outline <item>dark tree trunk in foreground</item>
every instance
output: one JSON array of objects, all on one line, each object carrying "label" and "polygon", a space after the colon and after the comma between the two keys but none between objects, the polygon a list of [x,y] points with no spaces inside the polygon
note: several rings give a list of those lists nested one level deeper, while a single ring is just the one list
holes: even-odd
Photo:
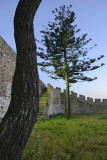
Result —
[{"label": "dark tree trunk in foreground", "polygon": [[12,86],[11,100],[8,111],[7,112],[1,124],[0,129],[0,160],[20,160],[29,136],[37,119],[38,113],[38,76],[37,65],[36,50],[36,46],[34,37],[33,22],[34,16],[38,8],[41,1],[42,0],[20,0],[20,1],[16,10],[14,21],[15,34],[15,38],[17,51],[17,57],[15,74],[14,74]]}]

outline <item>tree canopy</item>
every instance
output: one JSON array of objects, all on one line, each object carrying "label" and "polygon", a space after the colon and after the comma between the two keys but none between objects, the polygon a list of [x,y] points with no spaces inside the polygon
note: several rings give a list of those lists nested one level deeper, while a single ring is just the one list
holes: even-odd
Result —
[{"label": "tree canopy", "polygon": [[91,65],[105,56],[102,55],[97,58],[88,58],[87,55],[88,51],[97,45],[95,45],[91,48],[87,48],[86,45],[93,39],[85,39],[87,38],[87,34],[82,35],[81,37],[77,37],[77,36],[81,29],[77,29],[77,25],[74,24],[75,18],[76,20],[75,14],[71,9],[72,6],[67,7],[64,5],[65,6],[60,6],[59,10],[57,7],[54,11],[51,12],[54,14],[55,18],[54,17],[54,22],[48,22],[48,27],[44,27],[44,30],[41,31],[42,35],[42,39],[41,42],[46,48],[46,52],[43,47],[39,47],[38,56],[42,59],[44,59],[44,61],[38,63],[41,67],[42,65],[41,70],[48,73],[52,79],[61,79],[65,80],[66,79],[65,70],[66,67],[64,61],[64,52],[66,52],[67,70],[69,83],[75,83],[79,81],[79,80],[86,81],[91,81],[96,79],[98,77],[91,78],[86,76],[85,77],[83,72],[88,71],[90,71],[98,68],[103,65],[104,65],[103,62],[100,66],[94,65],[95,66]]}]

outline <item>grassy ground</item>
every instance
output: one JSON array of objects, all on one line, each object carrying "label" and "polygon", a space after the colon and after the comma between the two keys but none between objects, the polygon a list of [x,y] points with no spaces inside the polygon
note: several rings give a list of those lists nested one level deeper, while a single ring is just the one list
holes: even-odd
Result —
[{"label": "grassy ground", "polygon": [[52,117],[51,119],[43,120],[45,121],[40,120],[35,126],[26,146],[23,156],[22,160],[107,160],[107,114],[104,114],[100,115],[82,115],[72,116],[71,120],[65,120],[67,119],[63,116]]}]

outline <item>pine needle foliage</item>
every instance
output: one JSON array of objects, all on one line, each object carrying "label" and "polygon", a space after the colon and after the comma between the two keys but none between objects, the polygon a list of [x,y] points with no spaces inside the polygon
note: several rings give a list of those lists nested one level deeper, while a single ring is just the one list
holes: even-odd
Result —
[{"label": "pine needle foliage", "polygon": [[87,39],[87,34],[83,34],[81,37],[77,37],[77,36],[81,29],[77,29],[77,25],[74,24],[75,19],[76,19],[74,11],[71,10],[72,6],[73,5],[71,5],[67,7],[63,5],[51,12],[54,14],[54,22],[48,22],[48,26],[46,28],[44,25],[44,30],[41,31],[42,35],[42,40],[38,42],[44,45],[46,49],[45,51],[44,47],[39,47],[38,50],[38,56],[43,60],[42,62],[38,62],[38,65],[41,66],[41,70],[44,72],[47,72],[52,79],[62,79],[66,81],[66,112],[68,119],[70,118],[70,114],[69,89],[69,84],[75,83],[79,81],[92,81],[96,79],[97,79],[97,77],[91,78],[84,75],[84,72],[94,70],[99,68],[99,67],[104,65],[103,63],[100,65],[94,65],[92,64],[104,57],[103,55],[102,55],[97,58],[91,58],[87,57],[87,54],[89,50],[96,46],[95,44],[93,47],[87,48],[86,45],[93,39]]}]

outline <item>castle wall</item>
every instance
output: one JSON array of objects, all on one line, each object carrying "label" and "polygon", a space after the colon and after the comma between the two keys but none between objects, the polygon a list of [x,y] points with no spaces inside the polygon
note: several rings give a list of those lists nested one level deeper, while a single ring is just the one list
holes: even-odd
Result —
[{"label": "castle wall", "polygon": [[101,102],[101,99],[95,99],[95,103],[92,98],[89,97],[88,96],[86,101],[85,96],[81,95],[80,94],[78,98],[77,95],[77,93],[72,92],[71,95],[70,99],[71,109],[71,114],[94,114],[103,113],[107,113],[107,99],[103,99]]},{"label": "castle wall", "polygon": [[62,113],[65,113],[65,103],[64,99],[65,99],[64,93],[61,93],[61,88],[58,88],[54,89],[50,84],[50,96],[48,102],[48,109],[49,107],[48,112],[48,117],[50,115],[54,115]]},{"label": "castle wall", "polygon": [[10,96],[11,90],[11,84],[15,68],[16,54],[12,49],[12,48],[8,46],[6,42],[4,41],[2,37],[0,37],[0,117],[4,117],[5,114],[8,108],[10,101],[11,94]]},{"label": "castle wall", "polygon": [[8,85],[8,83],[11,83],[12,81],[13,76],[15,68],[16,57],[16,53],[12,50],[2,38],[1,36],[0,39],[0,96],[4,97],[5,95],[6,97],[6,89]]},{"label": "castle wall", "polygon": [[[11,89],[12,81],[15,69],[16,63],[16,54],[12,49],[12,48],[8,46],[8,44],[4,41],[2,37],[0,37],[0,117],[4,117],[4,116],[7,111],[10,101],[11,95]],[[40,97],[41,95],[46,88],[46,86],[40,79],[39,82],[39,93]]]},{"label": "castle wall", "polygon": [[[15,68],[16,60],[16,54],[8,45],[3,39],[4,38],[0,37],[0,117],[4,117],[9,105],[11,96],[11,90],[12,80]],[[89,97],[88,96],[86,101],[85,96],[81,95],[77,96],[77,93],[72,92],[70,96],[70,102],[71,110],[71,114],[90,114],[107,113],[107,99],[103,99],[101,102],[101,99],[95,99],[95,103],[92,98]],[[54,88],[50,85],[49,84],[50,96],[48,99],[48,101],[44,109],[44,115],[48,116],[51,115],[63,113],[65,113],[66,107],[66,100],[65,95],[66,95],[65,91],[63,92],[62,93],[60,88]],[[39,81],[39,95],[41,96],[44,90],[46,90],[46,87],[44,83],[40,80]]]},{"label": "castle wall", "polygon": [[[96,114],[107,113],[107,99],[103,99],[101,102],[101,99],[95,99],[95,103],[92,98],[88,97],[87,96],[87,101],[85,97],[86,96],[81,95],[77,96],[77,93],[73,92],[72,92],[70,96],[70,106],[71,114]],[[65,91],[63,92],[62,93],[60,88],[58,88],[54,89],[51,85],[50,92],[50,97],[48,103],[48,116],[51,115],[57,114],[61,114],[65,113],[66,107],[66,97],[65,97],[66,95]]]}]

